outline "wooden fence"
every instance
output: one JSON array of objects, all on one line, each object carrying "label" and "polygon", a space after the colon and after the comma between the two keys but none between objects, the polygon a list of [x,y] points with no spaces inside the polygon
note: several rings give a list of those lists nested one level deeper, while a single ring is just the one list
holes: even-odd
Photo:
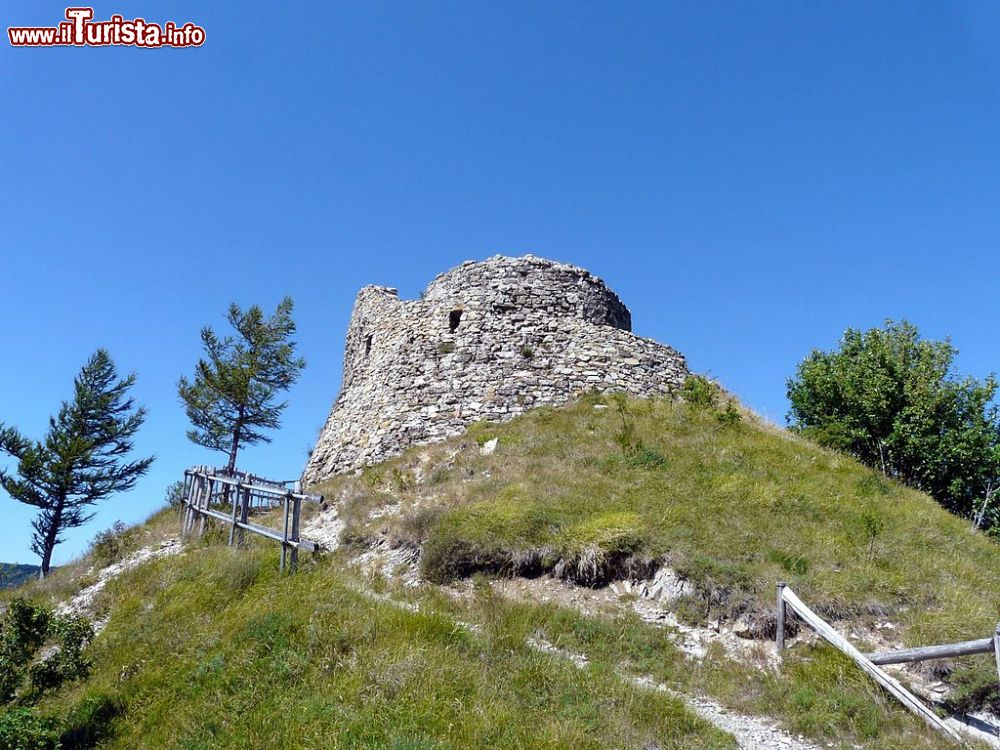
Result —
[{"label": "wooden fence", "polygon": [[[299,550],[314,552],[318,545],[300,537],[302,502],[321,502],[323,496],[298,492],[289,487],[298,483],[269,480],[242,472],[229,473],[224,470],[200,466],[185,471],[180,515],[182,536],[204,533],[206,519],[213,519],[229,527],[228,543],[242,545],[246,531],[281,543],[280,567],[283,573],[287,565],[291,571],[297,567]],[[252,513],[270,510],[282,507],[283,526],[279,530],[253,523],[249,520]]]},{"label": "wooden fence", "polygon": [[979,640],[896,651],[867,654],[862,653],[799,599],[795,593],[784,583],[778,583],[777,588],[777,604],[776,647],[780,655],[785,645],[785,624],[789,608],[823,638],[848,656],[865,672],[913,712],[920,716],[928,724],[960,744],[965,744],[961,736],[894,678],[881,669],[879,665],[902,663],[975,654],[995,653],[998,672],[1000,677],[1000,623],[993,636]]}]

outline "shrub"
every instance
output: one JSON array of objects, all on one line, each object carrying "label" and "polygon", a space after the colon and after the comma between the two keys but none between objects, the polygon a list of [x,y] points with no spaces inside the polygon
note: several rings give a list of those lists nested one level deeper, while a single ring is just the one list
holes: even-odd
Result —
[{"label": "shrub", "polygon": [[878,541],[882,534],[885,528],[885,519],[876,509],[870,509],[863,512],[861,520],[867,546],[867,557],[869,562],[873,561],[876,553]]},{"label": "shrub", "polygon": [[621,422],[621,429],[615,434],[614,439],[621,450],[623,458],[628,465],[638,468],[656,469],[666,465],[666,459],[661,453],[645,445],[637,435],[633,422],[629,420],[630,415],[627,398],[624,393],[617,392],[611,395]]},{"label": "shrub", "polygon": [[136,544],[136,535],[135,530],[128,527],[121,521],[116,521],[111,528],[102,531],[97,534],[91,544],[90,551],[96,562],[103,567],[113,564],[122,560],[126,554],[134,549]]},{"label": "shrub", "polygon": [[48,609],[18,597],[11,602],[0,623],[0,704],[7,704],[14,698],[32,659],[40,647],[45,643],[52,617]]},{"label": "shrub", "polygon": [[717,408],[721,395],[721,389],[719,385],[705,376],[697,375],[688,375],[680,391],[682,397],[685,402],[697,406],[707,408]]},{"label": "shrub", "polygon": [[615,434],[615,441],[619,446],[624,457],[628,458],[640,448],[641,444],[635,433],[634,424],[628,419],[629,415],[627,403],[627,396],[623,393],[617,392],[611,395],[621,422],[621,430]]},{"label": "shrub", "polygon": [[0,714],[0,750],[58,750],[61,746],[56,720],[50,718],[40,717],[32,709],[23,707],[9,709]]},{"label": "shrub", "polygon": [[716,416],[719,422],[724,425],[729,426],[736,425],[742,421],[743,416],[734,404],[730,401],[726,405]]},{"label": "shrub", "polygon": [[454,343],[449,341],[444,341],[438,344],[438,349],[439,353],[443,354],[447,354],[452,353],[457,349]]},{"label": "shrub", "polygon": [[28,671],[32,690],[37,694],[57,688],[65,682],[88,676],[90,664],[83,656],[83,651],[94,635],[93,627],[87,618],[77,615],[57,615],[50,620],[48,631],[49,638],[55,640],[58,646],[54,653],[42,661],[32,665]]},{"label": "shrub", "polygon": [[[21,599],[14,599],[0,622],[0,704],[11,703],[22,689],[26,676],[31,696],[37,697],[46,691],[57,687],[66,681],[86,676],[90,668],[82,653],[93,636],[92,626],[85,617],[74,615],[53,615],[46,607]],[[55,647],[52,653],[43,660],[32,663],[41,646],[51,642]]]},{"label": "shrub", "polygon": [[520,352],[521,356],[527,359],[533,358],[534,354],[533,348],[527,345],[521,346]]},{"label": "shrub", "polygon": [[634,452],[627,456],[626,461],[632,466],[637,468],[654,469],[662,468],[667,465],[667,460],[661,453],[644,445],[640,445]]}]

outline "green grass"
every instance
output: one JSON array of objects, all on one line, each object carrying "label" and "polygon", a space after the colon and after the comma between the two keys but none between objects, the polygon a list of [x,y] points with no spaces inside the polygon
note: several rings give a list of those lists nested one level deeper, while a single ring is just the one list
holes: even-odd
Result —
[{"label": "green grass", "polygon": [[59,716],[97,715],[89,722],[77,720],[77,731],[102,740],[102,748],[473,748],[735,748],[732,740],[693,715],[676,699],[639,690],[596,667],[581,671],[562,659],[533,651],[495,626],[473,634],[444,614],[415,612],[359,594],[345,584],[332,563],[305,566],[296,576],[280,578],[274,550],[237,551],[206,546],[129,571],[107,587],[104,603],[114,615],[90,652],[95,664],[91,678],[48,699],[40,710]]},{"label": "green grass", "polygon": [[0,606],[14,596],[21,596],[52,606],[68,600],[82,589],[95,582],[96,578],[91,575],[101,568],[118,561],[140,547],[155,546],[169,538],[178,535],[178,509],[165,508],[151,514],[144,522],[129,528],[110,557],[106,548],[96,549],[92,546],[87,552],[66,564],[55,567],[43,581],[32,577],[15,589],[0,589]]},{"label": "green grass", "polygon": [[905,710],[836,650],[823,645],[791,651],[778,672],[728,658],[720,649],[711,650],[705,659],[697,663],[682,658],[661,629],[643,622],[632,613],[606,618],[591,617],[553,605],[526,604],[499,599],[480,586],[474,599],[456,600],[431,591],[408,594],[450,616],[484,623],[513,640],[539,635],[564,650],[586,655],[592,664],[637,676],[649,676],[689,695],[711,695],[726,705],[747,714],[779,717],[787,730],[844,750],[861,746],[871,750],[929,750],[953,746]]},{"label": "green grass", "polygon": [[[837,748],[936,750],[948,746],[828,647],[795,647],[778,673],[714,649],[700,662],[687,661],[661,630],[630,615],[587,616],[561,607],[504,601],[479,577],[472,596],[455,599],[433,585],[390,593],[420,603],[419,613],[361,594],[341,555],[305,562],[297,575],[279,578],[276,550],[261,540],[242,553],[221,546],[222,533],[210,533],[180,556],[168,557],[126,572],[107,586],[97,605],[111,619],[88,653],[94,664],[91,677],[44,699],[38,711],[59,718],[65,747],[136,748],[328,747],[333,748],[733,748],[732,740],[711,728],[667,695],[638,690],[616,674],[652,677],[681,692],[711,695],[733,709],[778,718],[787,728]],[[925,496],[890,482],[850,460],[744,416],[720,419],[719,410],[660,400],[627,402],[627,441],[615,403],[593,395],[565,409],[539,409],[506,425],[476,424],[461,438],[417,449],[355,477],[341,477],[318,488],[340,504],[349,544],[362,545],[374,538],[423,546],[423,572],[436,581],[471,575],[550,572],[592,586],[669,563],[696,583],[697,594],[679,606],[689,620],[770,613],[775,581],[784,580],[830,618],[898,622],[903,639],[912,645],[985,636],[1000,618],[1000,548]],[[87,585],[93,558],[87,555],[41,582],[30,582],[16,592],[55,604]],[[996,700],[993,660],[972,657],[955,662],[957,680],[969,705]],[[128,546],[147,546],[177,533],[176,511],[165,510],[137,529]],[[525,646],[531,635],[589,657],[586,670]],[[370,519],[372,509],[397,504],[400,512]],[[500,447],[484,457],[478,447],[496,436]]]},{"label": "green grass", "polygon": [[[621,447],[622,422],[613,400],[594,395],[564,409],[538,409],[505,425],[475,424],[466,436],[439,446],[417,448],[358,477],[340,477],[316,489],[341,499],[349,525],[345,538],[363,541],[378,536],[423,546],[422,566],[430,580],[445,581],[477,572],[535,574],[546,570],[589,585],[668,562],[696,585],[695,601],[682,602],[685,613],[704,619],[770,614],[776,581],[788,581],[805,601],[830,618],[897,622],[903,641],[916,645],[988,636],[1000,618],[1000,547],[924,495],[887,480],[844,455],[828,451],[748,416],[740,420],[720,419],[718,410],[667,400],[631,400],[627,406],[628,438],[663,461],[638,462]],[[971,689],[996,667],[981,658],[959,677]],[[401,503],[402,513],[368,520],[369,511],[388,502]],[[497,436],[500,446],[492,456],[481,456],[477,446]],[[1000,705],[1000,691],[979,697]]]},{"label": "green grass", "polygon": [[[40,712],[60,719],[65,747],[303,747],[445,748],[498,747],[733,748],[732,741],[704,724],[669,696],[633,688],[617,674],[649,675],[681,691],[714,695],[736,709],[779,717],[790,729],[849,748],[932,750],[948,746],[827,648],[811,649],[790,655],[780,676],[713,654],[701,664],[686,661],[660,630],[629,616],[601,619],[558,607],[513,603],[495,596],[483,582],[472,597],[453,599],[434,586],[388,593],[420,604],[419,613],[356,592],[361,583],[342,569],[339,557],[305,561],[296,576],[278,577],[276,551],[262,543],[242,552],[225,547],[209,535],[180,556],[164,558],[129,571],[108,584],[97,605],[112,618],[89,652],[95,667],[88,681],[70,685],[41,703]],[[581,671],[567,661],[526,648],[525,641],[532,634],[589,657],[591,666]],[[161,535],[171,529],[164,513],[151,522]],[[475,623],[475,633],[458,623]]]}]

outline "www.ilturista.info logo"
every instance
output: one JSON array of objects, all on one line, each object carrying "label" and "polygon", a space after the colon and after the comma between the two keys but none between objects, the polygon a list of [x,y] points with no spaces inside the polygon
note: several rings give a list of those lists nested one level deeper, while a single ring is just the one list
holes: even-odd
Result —
[{"label": "www.ilturista.info logo", "polygon": [[93,22],[94,8],[84,7],[70,7],[65,10],[66,21],[50,27],[8,27],[8,34],[11,45],[17,47],[72,46],[107,46],[114,45],[152,48],[201,46],[205,40],[205,30],[190,22],[180,25],[168,21],[162,24],[148,22],[141,18],[127,20],[121,15],[112,15],[109,21]]}]

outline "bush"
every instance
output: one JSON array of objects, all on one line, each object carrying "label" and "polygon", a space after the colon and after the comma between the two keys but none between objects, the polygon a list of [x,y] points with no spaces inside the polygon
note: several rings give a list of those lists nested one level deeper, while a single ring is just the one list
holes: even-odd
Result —
[{"label": "bush", "polygon": [[136,533],[134,529],[127,527],[122,521],[116,521],[110,529],[99,532],[91,543],[90,552],[97,563],[103,567],[119,562],[136,547]]},{"label": "bush", "polygon": [[614,439],[621,450],[623,458],[628,465],[638,468],[656,469],[664,467],[667,463],[665,457],[657,451],[645,445],[636,433],[634,423],[628,419],[631,415],[628,409],[628,401],[625,393],[617,392],[611,395],[621,422],[621,430],[615,434]]},{"label": "bush", "polygon": [[[36,698],[46,691],[56,688],[64,682],[86,676],[90,668],[82,653],[93,637],[93,627],[85,617],[74,615],[53,615],[46,607],[21,599],[14,599],[0,622],[0,704],[10,704],[28,683],[27,694]],[[56,647],[46,659],[33,663],[37,653],[48,642]]]},{"label": "bush", "polygon": [[688,375],[680,391],[682,397],[685,402],[697,406],[707,408],[717,408],[721,397],[721,389],[719,385],[705,376],[697,375]]},{"label": "bush", "polygon": [[23,680],[29,664],[37,651],[46,641],[52,616],[48,609],[21,598],[12,600],[0,623],[0,705],[11,702]]},{"label": "bush", "polygon": [[93,626],[85,617],[77,615],[57,615],[51,619],[48,630],[49,637],[57,642],[58,647],[54,653],[42,661],[32,665],[28,672],[32,690],[37,694],[57,688],[65,682],[84,677],[88,674],[90,665],[83,655],[83,651],[94,635]]},{"label": "bush", "polygon": [[0,714],[0,750],[58,750],[61,746],[57,724],[54,719],[39,717],[31,708],[12,708]]},{"label": "bush", "polygon": [[726,406],[717,415],[717,419],[721,424],[729,426],[735,425],[741,422],[743,418],[742,414],[732,402],[727,402]]},{"label": "bush", "polygon": [[644,445],[640,445],[637,449],[626,457],[628,464],[636,468],[655,469],[661,468],[667,465],[667,460],[661,453]]}]

